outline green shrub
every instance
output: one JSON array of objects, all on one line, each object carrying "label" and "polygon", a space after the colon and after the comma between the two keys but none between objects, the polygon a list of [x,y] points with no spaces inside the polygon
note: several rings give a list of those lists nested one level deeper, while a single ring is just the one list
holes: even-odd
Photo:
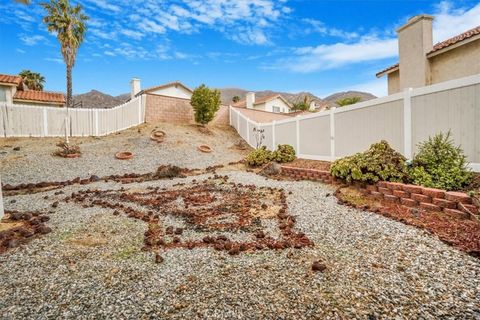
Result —
[{"label": "green shrub", "polygon": [[419,152],[414,158],[410,172],[411,178],[415,184],[431,187],[449,190],[457,190],[467,185],[471,182],[473,175],[467,167],[466,158],[461,148],[454,145],[449,131],[447,134],[440,133],[419,144]]},{"label": "green shrub", "polygon": [[254,150],[246,157],[246,161],[248,165],[253,166],[260,166],[265,164],[271,161],[272,157],[272,152],[268,150],[267,150],[265,146],[263,146],[259,148]]},{"label": "green shrub", "polygon": [[289,145],[278,145],[277,149],[274,152],[267,150],[265,146],[260,147],[253,151],[246,157],[246,161],[248,165],[253,166],[260,166],[272,161],[280,163],[290,162],[295,160],[295,151],[293,147]]},{"label": "green shrub", "polygon": [[200,124],[204,125],[210,122],[214,117],[220,106],[220,92],[217,90],[211,90],[203,84],[194,90],[191,99],[191,104],[194,110],[195,121]]},{"label": "green shrub", "polygon": [[367,151],[339,159],[334,162],[330,169],[332,176],[348,181],[346,182],[359,181],[373,183],[380,181],[390,181],[401,182],[407,180],[407,170],[405,164],[405,158],[399,153],[392,149],[386,141],[382,140],[381,142],[372,144]]},{"label": "green shrub", "polygon": [[291,162],[296,159],[295,154],[295,149],[290,145],[284,144],[286,145],[279,145],[277,146],[277,150],[273,152],[271,160],[280,163]]}]

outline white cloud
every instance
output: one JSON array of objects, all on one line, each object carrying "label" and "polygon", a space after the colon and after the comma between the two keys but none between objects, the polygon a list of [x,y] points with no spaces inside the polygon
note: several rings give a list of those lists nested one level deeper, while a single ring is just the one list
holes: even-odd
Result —
[{"label": "white cloud", "polygon": [[120,31],[122,34],[130,38],[137,40],[139,40],[143,38],[144,34],[138,31],[131,30],[125,29],[124,29]]},{"label": "white cloud", "polygon": [[351,39],[359,37],[359,34],[356,32],[350,32],[339,29],[338,28],[328,27],[321,21],[314,19],[306,18],[301,20],[308,26],[302,30],[303,33],[308,34],[313,33],[317,33],[326,36],[330,36],[342,38],[347,39]]},{"label": "white cloud", "polygon": [[46,62],[47,61],[53,62],[59,64],[63,64],[64,62],[64,60],[60,58],[45,58]]},{"label": "white cloud", "polygon": [[[341,67],[347,65],[370,61],[374,61],[398,56],[398,44],[397,39],[392,30],[385,30],[382,36],[373,32],[361,36],[355,41],[349,41],[339,42],[332,44],[322,44],[310,47],[295,48],[292,52],[291,56],[282,58],[278,60],[273,64],[263,67],[267,69],[286,69],[295,72],[306,73]],[[433,29],[434,41],[442,41],[479,25],[480,25],[480,3],[470,8],[454,8],[452,2],[444,1],[437,6],[432,14],[435,17]],[[303,21],[310,24],[313,31],[326,34],[333,36],[338,33],[338,35],[348,39],[348,35],[343,31],[335,29],[330,29],[317,20],[307,19]],[[352,33],[350,38],[356,38],[357,34]],[[400,25],[404,24],[403,20]]]},{"label": "white cloud", "polygon": [[34,35],[30,36],[26,35],[22,35],[20,38],[20,39],[25,45],[29,46],[33,46],[41,42],[43,43],[47,41],[47,40],[44,36],[40,35]]},{"label": "white cloud", "polygon": [[480,25],[480,3],[471,8],[454,8],[452,2],[442,1],[436,8],[434,24],[434,33],[433,31],[434,42],[440,42],[475,27]]},{"label": "white cloud", "polygon": [[102,9],[116,13],[120,11],[121,11],[121,7],[118,6],[107,2],[106,0],[88,0],[88,2],[92,3],[98,7],[98,8]]},{"label": "white cloud", "polygon": [[382,97],[388,95],[387,88],[387,84],[386,84],[384,79],[376,79],[376,80],[354,85],[347,87],[343,90],[341,91],[350,91],[348,90],[367,92],[371,93],[378,97]]}]

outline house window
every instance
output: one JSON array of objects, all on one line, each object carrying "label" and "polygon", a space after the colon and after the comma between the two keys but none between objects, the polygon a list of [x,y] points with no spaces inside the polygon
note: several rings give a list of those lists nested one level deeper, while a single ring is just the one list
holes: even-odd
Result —
[{"label": "house window", "polygon": [[280,107],[274,106],[272,108],[274,113],[280,113],[281,112]]}]

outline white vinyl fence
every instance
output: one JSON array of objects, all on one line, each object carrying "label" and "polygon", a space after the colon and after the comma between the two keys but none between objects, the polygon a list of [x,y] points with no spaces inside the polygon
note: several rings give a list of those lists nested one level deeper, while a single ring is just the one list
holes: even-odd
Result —
[{"label": "white vinyl fence", "polygon": [[294,147],[299,158],[319,160],[332,160],[366,150],[373,143],[383,140],[388,141],[392,147],[411,159],[416,151],[419,143],[438,133],[450,131],[456,144],[461,145],[473,170],[480,171],[480,74],[420,88],[404,90],[404,92],[344,107],[267,123],[257,123],[249,119],[236,109],[230,107],[230,123],[250,146],[257,147],[253,128],[263,129],[265,137],[262,144],[269,149],[275,149],[278,144],[288,144]]},{"label": "white vinyl fence", "polygon": [[0,137],[41,137],[70,136],[102,136],[129,128],[143,123],[145,119],[145,106],[143,97],[141,96],[116,107],[107,109],[94,109],[66,108],[46,107],[26,105],[12,105],[0,104]]}]

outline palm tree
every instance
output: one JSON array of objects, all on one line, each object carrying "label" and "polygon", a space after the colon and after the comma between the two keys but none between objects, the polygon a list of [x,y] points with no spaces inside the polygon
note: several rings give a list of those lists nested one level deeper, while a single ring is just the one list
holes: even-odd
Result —
[{"label": "palm tree", "polygon": [[50,3],[41,3],[40,5],[47,11],[47,15],[42,19],[47,26],[49,32],[56,33],[61,46],[61,52],[66,65],[67,87],[67,108],[72,106],[73,102],[72,93],[72,68],[74,67],[77,51],[84,39],[86,28],[86,24],[85,23],[88,18],[82,11],[82,5],[71,6],[68,0],[50,0]]},{"label": "palm tree", "polygon": [[30,4],[30,1],[29,0],[17,0],[15,1],[19,2],[23,4],[28,4],[26,5]]},{"label": "palm tree", "polygon": [[18,74],[20,75],[18,76],[22,77],[24,83],[26,84],[29,89],[34,90],[42,91],[44,86],[45,80],[45,78],[39,73],[33,72],[29,70],[24,70]]},{"label": "palm tree", "polygon": [[236,95],[236,96],[233,97],[232,100],[234,103],[238,103],[236,102],[240,101],[240,97]]},{"label": "palm tree", "polygon": [[362,99],[362,98],[358,96],[354,96],[352,97],[348,97],[341,99],[337,100],[336,103],[338,105],[341,107],[348,105],[356,104],[357,103],[363,100]]}]

